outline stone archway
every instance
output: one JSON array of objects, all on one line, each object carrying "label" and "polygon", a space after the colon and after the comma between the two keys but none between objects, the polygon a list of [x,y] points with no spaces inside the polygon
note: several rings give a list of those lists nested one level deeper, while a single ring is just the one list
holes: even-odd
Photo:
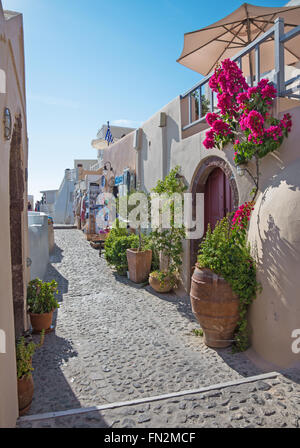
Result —
[{"label": "stone archway", "polygon": [[[209,157],[199,164],[195,172],[191,186],[191,191],[193,199],[193,220],[197,219],[196,218],[196,193],[205,193],[205,189],[207,181],[212,172],[217,169],[221,169],[225,176],[228,184],[230,188],[232,197],[232,209],[233,211],[237,210],[239,203],[239,197],[237,185],[236,181],[230,166],[225,160],[217,156],[213,156]],[[195,264],[199,248],[199,244],[202,240],[190,240],[190,263],[191,269]]]},{"label": "stone archway", "polygon": [[12,280],[13,301],[15,328],[16,338],[23,332],[25,323],[25,308],[24,285],[23,246],[23,223],[24,201],[24,192],[25,188],[22,158],[22,124],[21,115],[15,117],[15,122],[11,141],[10,152],[9,175],[10,212],[10,232],[11,254]]}]

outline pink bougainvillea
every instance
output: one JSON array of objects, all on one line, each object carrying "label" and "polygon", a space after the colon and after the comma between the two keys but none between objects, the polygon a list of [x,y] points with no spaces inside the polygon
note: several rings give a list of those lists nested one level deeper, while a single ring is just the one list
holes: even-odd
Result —
[{"label": "pink bougainvillea", "polygon": [[[208,149],[216,148],[223,149],[226,144],[232,143],[234,154],[233,159],[236,165],[245,163],[254,157],[258,160],[267,154],[278,149],[292,128],[292,122],[290,114],[285,114],[281,120],[271,116],[270,112],[274,99],[278,95],[275,87],[266,79],[260,80],[256,86],[249,86],[237,64],[226,58],[215,71],[209,82],[210,89],[216,93],[218,113],[213,112],[206,115],[206,120],[210,127],[202,144]],[[252,201],[246,202],[239,207],[232,220],[232,230],[237,232],[237,235],[244,235],[255,203],[255,199],[258,189],[258,176]]]},{"label": "pink bougainvillea", "polygon": [[254,211],[254,203],[255,202],[251,201],[250,202],[246,202],[239,207],[237,211],[236,211],[232,221],[232,227],[233,229],[238,228],[242,230],[246,229],[248,222],[250,219],[251,213],[253,209]]},{"label": "pink bougainvillea", "polygon": [[[233,143],[234,151],[234,160],[236,164],[245,163],[254,156],[259,158],[263,157],[268,153],[277,149],[291,130],[292,124],[291,116],[287,114],[280,120],[273,117],[269,113],[274,99],[277,94],[275,87],[266,79],[259,80],[257,86],[249,87],[238,65],[229,59],[225,59],[221,64],[210,79],[209,86],[217,95],[219,113],[208,113],[206,117],[207,122],[211,128],[207,132],[203,144],[208,150],[215,147],[222,149],[227,143]],[[236,133],[240,134],[237,140]]]}]

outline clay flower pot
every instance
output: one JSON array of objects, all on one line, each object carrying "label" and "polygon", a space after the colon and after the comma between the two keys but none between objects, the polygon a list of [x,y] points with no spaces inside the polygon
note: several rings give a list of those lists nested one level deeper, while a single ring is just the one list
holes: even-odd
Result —
[{"label": "clay flower pot", "polygon": [[126,253],[127,255],[128,266],[129,272],[129,276],[130,280],[136,283],[142,283],[148,280],[148,277],[151,270],[152,256],[152,250],[139,251],[138,249],[127,249]]},{"label": "clay flower pot", "polygon": [[236,327],[239,319],[239,298],[233,291],[229,283],[209,269],[203,268],[196,264],[195,270],[192,279],[190,298],[193,312],[199,322],[204,333],[204,341],[207,346],[215,348],[223,348],[231,345]]},{"label": "clay flower pot", "polygon": [[157,292],[161,293],[165,293],[169,292],[173,289],[173,285],[170,278],[166,277],[163,282],[160,281],[155,274],[156,273],[151,273],[149,277],[149,283],[152,288]]},{"label": "clay flower pot", "polygon": [[20,416],[24,415],[30,408],[32,402],[34,391],[34,386],[32,374],[28,376],[25,376],[19,379],[18,378],[17,384],[18,392],[19,414]]},{"label": "clay flower pot", "polygon": [[50,329],[52,323],[53,315],[53,310],[49,313],[37,314],[29,313],[30,315],[31,324],[35,332],[40,332],[44,329],[46,331]]}]

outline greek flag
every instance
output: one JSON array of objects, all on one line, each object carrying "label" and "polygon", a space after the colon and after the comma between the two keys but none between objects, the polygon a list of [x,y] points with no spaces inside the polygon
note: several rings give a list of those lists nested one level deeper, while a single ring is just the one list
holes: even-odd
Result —
[{"label": "greek flag", "polygon": [[114,141],[113,137],[110,130],[109,121],[107,124],[107,127],[108,125],[106,134],[105,139],[108,143],[109,146],[109,143],[113,143]]}]

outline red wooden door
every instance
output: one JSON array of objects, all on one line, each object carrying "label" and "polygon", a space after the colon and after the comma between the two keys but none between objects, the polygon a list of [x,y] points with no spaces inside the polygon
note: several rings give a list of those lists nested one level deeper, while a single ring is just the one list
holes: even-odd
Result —
[{"label": "red wooden door", "polygon": [[205,233],[209,222],[213,230],[218,220],[222,219],[228,213],[232,212],[233,208],[231,188],[228,180],[224,172],[219,168],[217,168],[212,171],[207,180],[205,187],[205,194],[204,198],[205,202]]}]

